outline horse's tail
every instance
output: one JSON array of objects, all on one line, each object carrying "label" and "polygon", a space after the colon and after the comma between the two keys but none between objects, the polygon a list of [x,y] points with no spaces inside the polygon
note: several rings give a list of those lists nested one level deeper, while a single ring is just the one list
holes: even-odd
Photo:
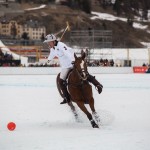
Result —
[{"label": "horse's tail", "polygon": [[63,94],[61,90],[59,82],[60,78],[60,72],[57,76],[56,81],[57,88],[59,92],[59,93],[63,99]]}]

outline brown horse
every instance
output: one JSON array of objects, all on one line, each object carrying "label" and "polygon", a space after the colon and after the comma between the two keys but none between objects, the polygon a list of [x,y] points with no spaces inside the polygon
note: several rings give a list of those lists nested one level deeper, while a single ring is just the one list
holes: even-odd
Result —
[{"label": "brown horse", "polygon": [[[99,128],[98,124],[100,121],[99,117],[95,110],[94,104],[94,100],[92,91],[92,87],[87,80],[88,76],[88,72],[86,63],[84,59],[85,59],[85,52],[84,54],[83,52],[81,57],[77,57],[76,54],[74,54],[75,60],[73,63],[74,65],[73,70],[69,73],[68,77],[68,81],[67,86],[68,84],[68,90],[71,97],[71,101],[75,102],[78,106],[87,116],[90,121],[93,128]],[[73,102],[68,103],[68,104],[71,108],[77,120],[78,117],[78,113],[77,115],[75,108],[72,103]],[[59,78],[60,74],[58,74],[57,79],[57,87],[60,94],[63,98],[63,95],[60,89],[59,84]],[[89,112],[85,106],[85,104],[89,104],[90,108],[91,108],[92,114]],[[92,115],[94,116],[95,120],[93,119]]]}]

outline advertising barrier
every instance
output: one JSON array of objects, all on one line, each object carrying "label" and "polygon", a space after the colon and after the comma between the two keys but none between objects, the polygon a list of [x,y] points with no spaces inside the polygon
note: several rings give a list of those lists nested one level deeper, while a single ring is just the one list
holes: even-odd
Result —
[{"label": "advertising barrier", "polygon": [[[0,75],[54,75],[58,74],[61,70],[61,68],[59,67],[0,67]],[[88,69],[89,73],[96,74],[126,74],[133,73],[133,68],[131,67],[88,67]]]},{"label": "advertising barrier", "polygon": [[133,67],[133,72],[136,73],[146,73],[146,72],[148,69],[148,67]]}]

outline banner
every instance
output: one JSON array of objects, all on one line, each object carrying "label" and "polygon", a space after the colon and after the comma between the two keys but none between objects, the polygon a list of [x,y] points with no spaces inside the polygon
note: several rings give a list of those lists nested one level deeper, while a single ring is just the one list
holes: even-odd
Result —
[{"label": "banner", "polygon": [[146,72],[148,68],[149,67],[133,67],[133,72],[136,73],[146,73]]}]

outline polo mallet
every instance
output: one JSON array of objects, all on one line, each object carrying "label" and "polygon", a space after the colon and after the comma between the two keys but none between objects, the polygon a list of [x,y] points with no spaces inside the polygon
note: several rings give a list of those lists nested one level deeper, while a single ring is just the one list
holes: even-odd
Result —
[{"label": "polo mallet", "polygon": [[67,20],[66,25],[67,25],[61,36],[60,41],[61,41],[64,35],[67,30],[70,31],[70,27],[68,22]]},{"label": "polo mallet", "polygon": [[56,36],[63,32],[65,30],[63,29],[62,29],[56,33],[53,34]]}]

